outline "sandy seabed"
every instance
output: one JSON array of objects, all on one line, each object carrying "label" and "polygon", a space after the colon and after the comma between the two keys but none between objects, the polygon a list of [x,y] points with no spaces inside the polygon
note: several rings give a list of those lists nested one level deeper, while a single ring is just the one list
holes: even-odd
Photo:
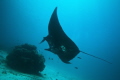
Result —
[{"label": "sandy seabed", "polygon": [[40,73],[44,76],[42,77],[38,75],[27,74],[23,73],[13,70],[6,66],[6,59],[5,61],[7,54],[7,53],[3,51],[0,50],[0,80],[80,80],[74,77],[75,76],[71,77],[73,76],[67,74],[66,72],[62,73],[58,72],[53,68],[49,66],[45,66],[47,67],[44,69],[45,70]]}]

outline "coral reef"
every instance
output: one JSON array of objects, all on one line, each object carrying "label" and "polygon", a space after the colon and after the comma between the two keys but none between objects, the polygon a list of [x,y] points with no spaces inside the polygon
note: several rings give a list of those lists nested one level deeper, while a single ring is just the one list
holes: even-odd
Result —
[{"label": "coral reef", "polygon": [[26,73],[34,74],[38,74],[39,72],[40,70],[40,72],[44,70],[45,66],[44,64],[45,60],[45,58],[40,54],[38,54],[37,49],[37,47],[33,45],[27,44],[22,44],[24,45],[16,46],[11,53],[10,52],[6,58],[7,65],[11,68],[16,70],[19,71]]}]

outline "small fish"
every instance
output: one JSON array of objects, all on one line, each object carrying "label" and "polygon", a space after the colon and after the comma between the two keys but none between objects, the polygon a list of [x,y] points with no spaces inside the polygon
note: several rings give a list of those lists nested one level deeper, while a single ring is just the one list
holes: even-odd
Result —
[{"label": "small fish", "polygon": [[47,74],[42,74],[45,75]]},{"label": "small fish", "polygon": [[53,60],[53,58],[50,59]]},{"label": "small fish", "polygon": [[75,69],[78,69],[78,67],[75,67]]},{"label": "small fish", "polygon": [[80,59],[82,58],[78,57],[76,57]]},{"label": "small fish", "polygon": [[49,58],[47,59],[52,60],[54,59],[49,57]]}]

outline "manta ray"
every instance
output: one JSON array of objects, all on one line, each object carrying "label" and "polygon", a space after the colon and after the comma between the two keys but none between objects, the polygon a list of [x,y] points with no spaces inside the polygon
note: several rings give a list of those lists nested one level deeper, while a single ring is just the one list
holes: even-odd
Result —
[{"label": "manta ray", "polygon": [[40,43],[45,42],[43,41],[47,41],[47,42],[49,46],[49,47],[48,49],[44,49],[51,52],[57,55],[58,55],[59,58],[65,63],[71,64],[70,63],[69,61],[73,59],[80,51],[79,49],[73,41],[66,35],[61,26],[58,19],[57,12],[57,7],[56,7],[53,12],[50,19],[48,27],[48,35],[45,37],[43,39]]},{"label": "manta ray", "polygon": [[57,55],[58,55],[58,56],[61,60],[61,61],[65,63],[70,64],[70,63],[69,61],[76,57],[80,52],[81,52],[90,56],[97,58],[106,62],[111,63],[103,59],[90,54],[84,52],[79,50],[79,49],[75,43],[66,35],[61,26],[58,19],[57,12],[57,7],[56,7],[53,12],[50,19],[48,26],[48,35],[45,37],[43,39],[40,43],[45,42],[43,41],[47,41],[47,42],[49,46],[49,47],[48,49],[44,49],[51,52]]}]

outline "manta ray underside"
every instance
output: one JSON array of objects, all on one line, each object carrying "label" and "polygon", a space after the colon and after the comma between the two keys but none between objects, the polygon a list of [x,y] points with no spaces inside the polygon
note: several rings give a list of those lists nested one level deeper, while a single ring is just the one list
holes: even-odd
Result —
[{"label": "manta ray underside", "polygon": [[80,51],[74,42],[66,35],[61,26],[58,19],[57,14],[57,7],[56,7],[53,12],[50,19],[48,27],[48,35],[42,39],[44,40],[41,41],[41,43],[45,41],[46,40],[49,46],[49,47],[48,49],[44,49],[51,52],[57,55],[58,55],[59,58],[65,63],[71,64],[70,63],[69,61],[73,59]]}]

